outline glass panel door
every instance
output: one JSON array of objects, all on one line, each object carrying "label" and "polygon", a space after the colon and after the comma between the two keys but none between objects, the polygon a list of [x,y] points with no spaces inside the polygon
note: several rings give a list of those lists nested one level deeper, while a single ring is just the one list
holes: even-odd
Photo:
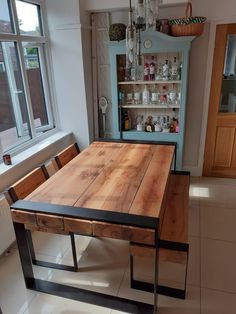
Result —
[{"label": "glass panel door", "polygon": [[219,112],[224,113],[235,113],[236,111],[236,34],[232,34],[228,35],[228,40],[227,44],[225,61],[223,77],[222,82],[222,89],[220,103]]}]

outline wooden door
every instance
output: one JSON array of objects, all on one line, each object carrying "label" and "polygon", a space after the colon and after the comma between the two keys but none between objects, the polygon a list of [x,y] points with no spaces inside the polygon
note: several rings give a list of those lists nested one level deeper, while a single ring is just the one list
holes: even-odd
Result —
[{"label": "wooden door", "polygon": [[226,25],[218,25],[216,31],[215,47],[211,85],[210,102],[208,117],[207,135],[206,139],[204,161],[203,175],[208,176],[227,177],[236,178],[236,24],[228,24]]}]

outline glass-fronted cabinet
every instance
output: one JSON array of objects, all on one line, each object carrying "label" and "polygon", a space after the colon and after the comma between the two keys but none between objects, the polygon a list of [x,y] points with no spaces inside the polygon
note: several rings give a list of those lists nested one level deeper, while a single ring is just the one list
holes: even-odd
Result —
[{"label": "glass-fronted cabinet", "polygon": [[141,51],[142,52],[140,65],[136,68],[135,79],[131,81],[126,77],[125,64],[125,42],[116,43],[111,42],[109,47],[111,67],[112,95],[113,125],[113,138],[173,142],[177,142],[177,168],[182,169],[182,160],[184,137],[186,105],[188,62],[190,47],[193,37],[173,37],[157,32],[143,32],[141,39],[142,46]]}]

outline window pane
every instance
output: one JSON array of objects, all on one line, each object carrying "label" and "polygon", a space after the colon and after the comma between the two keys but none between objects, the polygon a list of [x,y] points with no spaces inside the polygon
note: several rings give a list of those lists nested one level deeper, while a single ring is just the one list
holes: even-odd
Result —
[{"label": "window pane", "polygon": [[11,18],[9,11],[8,2],[7,0],[0,0],[0,33],[13,33],[13,30]]},{"label": "window pane", "polygon": [[33,4],[18,0],[16,0],[16,6],[17,12],[20,31],[21,35],[41,36],[42,34],[42,29],[40,19],[40,9],[39,5]]},{"label": "window pane", "polygon": [[43,61],[43,46],[36,47],[32,44],[28,43],[24,43],[24,53],[25,63],[28,80],[32,105],[34,120],[36,128],[39,127],[48,125],[49,123],[45,98],[44,93],[42,77],[42,71],[40,61]]},{"label": "window pane", "polygon": [[16,46],[13,42],[0,42],[0,65],[1,63],[0,72],[0,138],[3,149],[5,151],[30,139],[31,137],[29,126],[27,110],[22,80]]}]

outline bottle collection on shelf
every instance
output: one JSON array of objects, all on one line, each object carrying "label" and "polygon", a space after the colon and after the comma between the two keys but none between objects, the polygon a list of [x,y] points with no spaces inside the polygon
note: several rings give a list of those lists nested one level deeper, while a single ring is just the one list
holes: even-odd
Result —
[{"label": "bottle collection on shelf", "polygon": [[175,56],[172,60],[165,59],[167,60],[158,62],[157,57],[153,56],[150,57],[147,55],[143,57],[143,62],[140,66],[138,61],[134,63],[137,64],[133,70],[131,75],[122,64],[121,58],[118,62],[118,79],[120,82],[125,81],[174,81],[181,80],[182,70],[182,62],[179,62]]},{"label": "bottle collection on shelf", "polygon": [[149,85],[145,84],[140,87],[139,85],[131,85],[122,89],[121,87],[119,90],[119,106],[122,107],[131,106],[140,107],[144,106],[149,107],[149,106],[153,107],[158,106],[169,108],[167,107],[179,108],[180,106],[181,98],[181,94],[178,86],[175,86],[175,84],[167,85],[169,86],[163,85],[159,86],[153,85]]},{"label": "bottle collection on shelf", "polygon": [[175,115],[171,117],[168,115],[163,115],[157,116],[154,121],[153,116],[149,115],[147,116],[145,122],[144,120],[144,116],[142,115],[137,115],[133,124],[131,118],[131,116],[129,110],[125,110],[122,114],[122,130],[127,131],[134,129],[137,131],[144,132],[142,131],[148,132],[152,132],[173,133],[179,133],[179,118]]}]

